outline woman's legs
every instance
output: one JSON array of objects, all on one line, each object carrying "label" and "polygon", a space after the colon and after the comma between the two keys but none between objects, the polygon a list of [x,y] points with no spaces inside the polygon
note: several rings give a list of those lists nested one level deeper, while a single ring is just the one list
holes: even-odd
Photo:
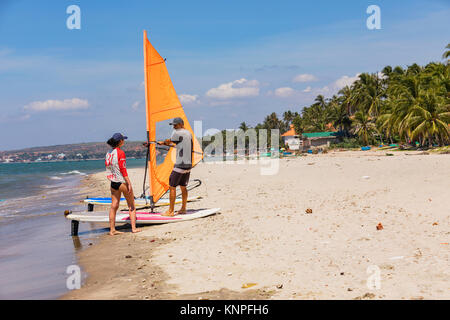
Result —
[{"label": "woman's legs", "polygon": [[116,213],[119,207],[121,192],[121,191],[111,188],[111,206],[109,214],[110,227],[110,231],[109,234],[112,235],[123,233],[116,230],[115,229],[115,223]]},{"label": "woman's legs", "polygon": [[142,230],[137,228],[136,227],[136,211],[134,199],[134,194],[130,192],[129,191],[126,184],[125,185],[124,183],[120,185],[119,190],[123,194],[126,199],[129,208],[129,212],[132,230],[133,233],[139,232]]}]

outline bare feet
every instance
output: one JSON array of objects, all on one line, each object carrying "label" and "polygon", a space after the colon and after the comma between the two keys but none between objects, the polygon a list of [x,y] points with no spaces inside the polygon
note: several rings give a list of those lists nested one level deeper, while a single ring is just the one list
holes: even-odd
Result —
[{"label": "bare feet", "polygon": [[133,228],[132,233],[137,233],[142,231],[142,229],[138,228],[134,229]]},{"label": "bare feet", "polygon": [[176,214],[186,214],[187,213],[185,208],[181,208],[179,211],[178,210]]},{"label": "bare feet", "polygon": [[174,216],[174,212],[170,210],[165,211],[167,212],[161,214],[161,216],[167,216],[171,217]]},{"label": "bare feet", "polygon": [[109,235],[113,236],[116,235],[124,233],[116,230],[112,230],[114,231],[110,231],[109,234]]}]

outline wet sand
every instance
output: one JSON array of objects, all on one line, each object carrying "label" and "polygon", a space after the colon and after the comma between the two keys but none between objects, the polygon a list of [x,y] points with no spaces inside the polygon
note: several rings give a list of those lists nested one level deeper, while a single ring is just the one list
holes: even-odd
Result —
[{"label": "wet sand", "polygon": [[[146,226],[143,232],[135,235],[124,228],[125,234],[113,237],[103,236],[99,243],[79,253],[80,263],[89,276],[83,288],[68,293],[62,299],[353,299],[450,299],[449,256],[450,156],[412,152],[394,152],[394,156],[386,156],[387,151],[346,151],[279,160],[279,171],[274,175],[262,175],[258,164],[200,164],[191,172],[191,179],[198,178],[203,181],[202,186],[191,193],[203,196],[201,201],[190,203],[191,208],[222,207],[220,214],[202,219],[166,225]],[[86,178],[85,183],[92,189],[92,195],[108,194],[108,187],[102,172]],[[136,195],[141,193],[143,169],[133,169],[129,171]],[[368,286],[367,282],[376,278],[379,271],[379,282],[370,282],[378,286]],[[379,223],[384,227],[380,230],[376,230]],[[246,284],[256,284],[246,289]]]}]

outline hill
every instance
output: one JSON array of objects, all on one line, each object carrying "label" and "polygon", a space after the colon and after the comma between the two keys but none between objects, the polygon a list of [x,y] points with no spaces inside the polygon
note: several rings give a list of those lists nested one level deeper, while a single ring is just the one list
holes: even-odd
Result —
[{"label": "hill", "polygon": [[[104,159],[105,155],[111,148],[104,142],[93,142],[91,143],[87,143],[71,144],[50,146],[26,148],[26,149],[7,151],[0,151],[0,162],[23,162],[46,161],[80,160]],[[143,141],[127,141],[123,148],[128,158],[142,158],[146,156],[146,150],[142,145]]]}]

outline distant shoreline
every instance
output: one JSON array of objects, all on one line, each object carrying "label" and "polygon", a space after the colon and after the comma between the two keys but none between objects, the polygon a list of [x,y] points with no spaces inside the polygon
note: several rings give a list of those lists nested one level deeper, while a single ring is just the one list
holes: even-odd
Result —
[{"label": "distant shoreline", "polygon": [[[41,162],[73,161],[96,160],[100,160],[104,159],[104,155],[111,149],[105,142],[94,142],[92,143],[86,143],[59,145],[39,147],[34,147],[17,150],[4,151],[0,151],[0,163],[18,163]],[[142,145],[142,141],[128,141],[126,145],[123,148],[128,158],[145,158],[146,154],[146,150]]]},{"label": "distant shoreline", "polygon": [[[29,164],[34,163],[51,163],[70,162],[77,162],[92,161],[105,160],[102,158],[97,158],[95,159],[83,159],[77,160],[73,159],[67,160],[56,160],[36,161],[18,161],[4,162],[0,162],[0,164],[16,164],[25,163]],[[137,160],[144,159],[144,158],[127,157],[129,158],[127,159],[133,159]]]}]

